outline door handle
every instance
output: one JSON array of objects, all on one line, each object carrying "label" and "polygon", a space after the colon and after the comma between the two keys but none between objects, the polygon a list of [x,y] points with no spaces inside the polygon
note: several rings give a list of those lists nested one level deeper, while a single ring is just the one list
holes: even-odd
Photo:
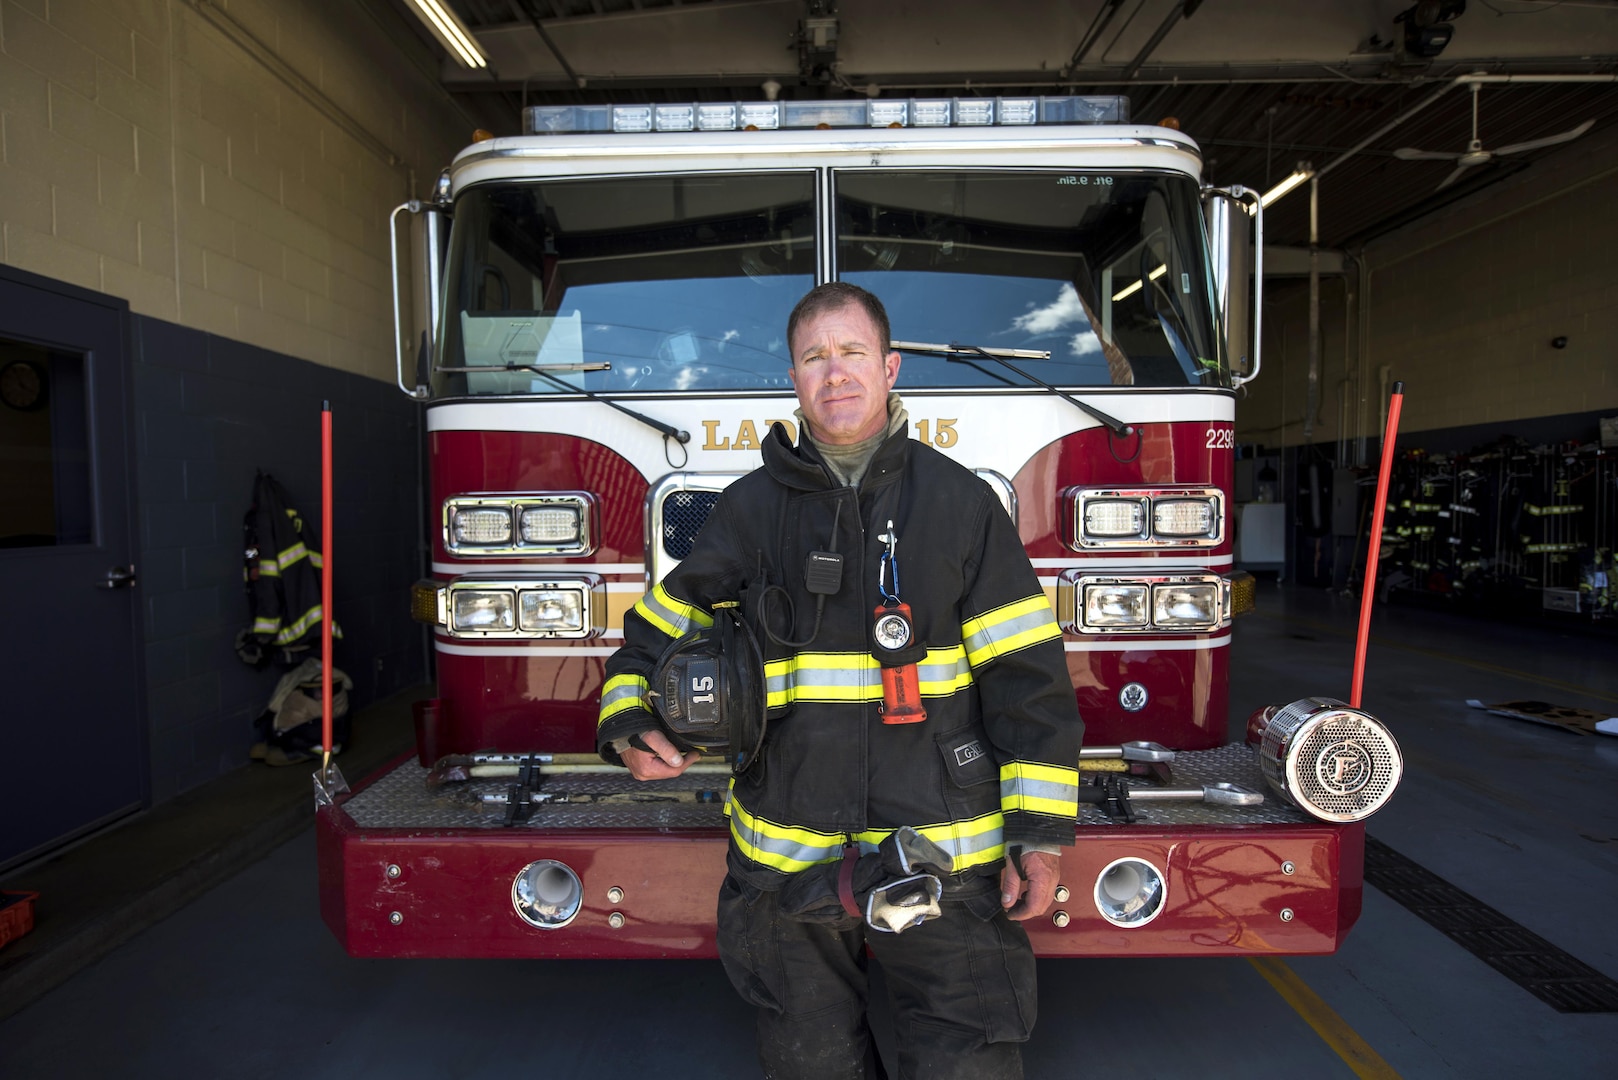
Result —
[{"label": "door handle", "polygon": [[95,587],[109,590],[123,588],[130,588],[136,585],[137,579],[134,564],[126,566],[114,566],[107,571],[104,581],[93,583]]}]

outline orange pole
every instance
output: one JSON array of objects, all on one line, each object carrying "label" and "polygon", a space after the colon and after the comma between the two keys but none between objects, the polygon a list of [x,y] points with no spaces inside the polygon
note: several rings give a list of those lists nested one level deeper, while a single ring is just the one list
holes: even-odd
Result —
[{"label": "orange pole", "polygon": [[322,469],[321,611],[322,661],[322,722],[323,772],[328,771],[333,743],[333,602],[332,594],[333,516],[333,418],[329,401],[324,401],[321,415]]},{"label": "orange pole", "polygon": [[1360,708],[1372,605],[1376,588],[1376,575],[1395,444],[1403,394],[1403,381],[1395,381],[1391,393],[1386,429],[1382,443],[1379,474],[1365,577],[1362,588],[1361,609],[1349,705],[1354,708]]}]

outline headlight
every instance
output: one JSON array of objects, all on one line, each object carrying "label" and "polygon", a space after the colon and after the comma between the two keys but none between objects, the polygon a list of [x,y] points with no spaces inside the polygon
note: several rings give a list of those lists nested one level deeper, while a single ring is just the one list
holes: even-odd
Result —
[{"label": "headlight", "polygon": [[444,543],[449,552],[460,557],[507,555],[585,555],[594,550],[592,531],[594,497],[584,491],[526,494],[486,494],[458,496],[444,501]]},{"label": "headlight", "polygon": [[1147,586],[1136,584],[1105,584],[1087,586],[1084,591],[1084,618],[1086,625],[1113,627],[1121,626],[1138,627],[1147,625]]},{"label": "headlight", "polygon": [[1121,489],[1072,488],[1063,493],[1066,541],[1073,550],[1192,547],[1214,547],[1224,540],[1224,493],[1216,488],[1155,488]]},{"label": "headlight", "polygon": [[1153,611],[1152,621],[1157,627],[1182,629],[1211,627],[1219,623],[1220,607],[1220,589],[1217,583],[1200,582],[1181,584],[1163,584],[1155,586],[1152,591]]},{"label": "headlight", "polygon": [[577,632],[583,629],[584,594],[582,590],[535,589],[520,592],[520,626],[525,630],[556,634]]},{"label": "headlight", "polygon": [[1176,573],[1100,573],[1072,567],[1058,577],[1056,606],[1059,623],[1066,632],[1079,634],[1208,632],[1228,625],[1230,616],[1229,583],[1218,574],[1202,572]]},{"label": "headlight", "polygon": [[436,599],[425,586],[437,586],[446,599],[439,608],[447,618],[436,620],[451,637],[478,639],[581,639],[597,637],[604,633],[607,607],[605,582],[601,575],[584,573],[527,578],[471,575],[444,584],[429,582],[417,584],[417,598],[423,615],[427,614],[429,599]]},{"label": "headlight", "polygon": [[452,591],[450,630],[455,631],[494,631],[515,629],[515,615],[514,594],[506,591],[489,591],[464,589]]}]

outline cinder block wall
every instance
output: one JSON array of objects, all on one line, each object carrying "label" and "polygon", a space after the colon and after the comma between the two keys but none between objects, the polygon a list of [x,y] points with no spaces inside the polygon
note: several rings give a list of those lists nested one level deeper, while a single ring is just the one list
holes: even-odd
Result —
[{"label": "cinder block wall", "polygon": [[0,184],[5,261],[22,269],[129,299],[132,310],[327,366],[393,381],[386,214],[403,199],[424,192],[477,125],[435,84],[436,62],[391,7],[378,0],[8,0],[0,6],[0,92],[5,158]]},{"label": "cinder block wall", "polygon": [[[1618,132],[1596,131],[1512,177],[1411,226],[1371,242],[1363,253],[1370,266],[1367,357],[1363,369],[1344,355],[1344,286],[1341,278],[1322,281],[1322,364],[1313,442],[1330,443],[1343,431],[1342,396],[1351,399],[1345,428],[1350,439],[1366,433],[1374,446],[1385,409],[1381,376],[1407,384],[1400,433],[1440,432],[1483,425],[1512,426],[1561,416],[1595,434],[1591,414],[1618,412],[1618,274],[1610,255],[1618,246]],[[1266,299],[1263,373],[1237,408],[1237,440],[1275,445],[1301,445],[1308,392],[1308,295],[1306,282],[1272,282]],[[1357,321],[1347,331],[1351,350],[1361,327]],[[1569,339],[1563,350],[1550,345],[1558,335]],[[1555,428],[1539,421],[1536,432]]]},{"label": "cinder block wall", "polygon": [[424,193],[476,125],[436,84],[436,61],[386,0],[0,0],[0,218],[4,262],[46,277],[122,297],[130,303],[131,449],[137,460],[135,560],[140,571],[152,798],[156,803],[245,763],[256,717],[281,672],[245,668],[230,647],[248,614],[241,584],[241,524],[257,468],[277,474],[312,523],[319,518],[318,419],[321,400],[334,404],[338,450],[335,603],[345,633],[336,660],[355,680],[357,706],[426,677],[420,634],[405,610],[408,586],[420,571],[419,407],[394,389],[387,215],[404,198]]}]

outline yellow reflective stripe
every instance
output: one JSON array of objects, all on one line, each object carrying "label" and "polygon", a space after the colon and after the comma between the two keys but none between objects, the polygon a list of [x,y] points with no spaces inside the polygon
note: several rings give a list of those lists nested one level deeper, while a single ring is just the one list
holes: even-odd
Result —
[{"label": "yellow reflective stripe", "polygon": [[[951,854],[953,860],[952,871],[957,873],[975,866],[996,862],[1004,856],[1003,826],[1004,820],[1002,811],[992,811],[979,817],[962,821],[914,827],[916,831]],[[873,851],[895,829],[874,829],[859,833],[854,838],[865,852]]]},{"label": "yellow reflective stripe", "polygon": [[284,570],[309,554],[304,543],[300,542],[278,553],[277,562],[280,569]]},{"label": "yellow reflective stripe", "polygon": [[733,790],[729,802],[730,826],[732,837],[740,852],[755,863],[786,873],[796,873],[818,864],[835,861],[840,858],[847,835],[839,833],[826,833],[777,824],[751,814],[735,799]]},{"label": "yellow reflective stripe", "polygon": [[[869,653],[828,653],[806,652],[787,658],[768,662],[765,666],[767,706],[773,708],[804,701],[837,703],[878,701],[882,699],[881,666]],[[920,692],[923,697],[946,697],[971,685],[973,680],[963,646],[930,649],[918,665]]]},{"label": "yellow reflective stripe", "polygon": [[1014,760],[1000,767],[1002,809],[1008,812],[1023,811],[1076,819],[1078,810],[1077,800],[1079,781],[1078,772],[1075,768]]},{"label": "yellow reflective stripe", "polygon": [[296,621],[279,632],[276,637],[276,644],[287,644],[301,636],[313,625],[322,619],[322,606],[318,604],[310,608]]},{"label": "yellow reflective stripe", "polygon": [[1043,593],[1002,606],[962,623],[962,635],[970,665],[975,669],[983,666],[1000,656],[1009,654],[1047,640],[1060,639],[1061,632],[1047,597]]},{"label": "yellow reflective stripe", "polygon": [[713,626],[712,615],[697,606],[685,603],[675,598],[659,583],[636,604],[633,610],[649,623],[670,637],[678,639],[695,628]]},{"label": "yellow reflective stripe", "polygon": [[258,571],[261,577],[280,577],[280,569],[275,560],[267,559],[261,559],[258,565]]},{"label": "yellow reflective stripe", "polygon": [[261,618],[255,619],[251,633],[256,634],[272,634],[276,633],[280,625],[280,620],[277,618]]},{"label": "yellow reflective stripe", "polygon": [[649,686],[648,680],[643,676],[632,674],[620,674],[608,679],[601,694],[598,722],[598,727],[613,716],[640,706]]}]

